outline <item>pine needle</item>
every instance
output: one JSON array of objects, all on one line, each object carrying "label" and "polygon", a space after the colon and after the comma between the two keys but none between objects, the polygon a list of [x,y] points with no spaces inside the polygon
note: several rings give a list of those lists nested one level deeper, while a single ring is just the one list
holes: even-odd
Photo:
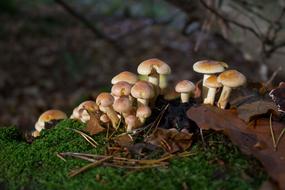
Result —
[{"label": "pine needle", "polygon": [[270,114],[269,123],[270,131],[273,143],[274,150],[275,148],[276,150],[276,142],[274,132],[272,126],[272,113]]}]

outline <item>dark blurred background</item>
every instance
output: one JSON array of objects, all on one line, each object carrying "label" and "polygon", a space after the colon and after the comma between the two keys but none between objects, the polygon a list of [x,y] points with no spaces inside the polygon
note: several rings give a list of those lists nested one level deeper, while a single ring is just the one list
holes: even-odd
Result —
[{"label": "dark blurred background", "polygon": [[[125,70],[136,72],[137,65],[142,61],[149,58],[157,57],[171,65],[173,72],[170,78],[172,82],[182,79],[198,80],[201,76],[196,74],[192,71],[192,66],[195,61],[202,59],[213,59],[227,62],[231,67],[240,70],[252,81],[266,82],[273,73],[283,65],[285,50],[284,14],[285,14],[284,4],[282,0],[167,0],[21,0],[0,0],[0,126],[15,125],[26,127],[32,127],[40,113],[51,108],[61,109],[70,114],[73,107],[85,99],[94,96],[99,92],[110,88],[110,80],[116,74]],[[284,70],[277,74],[274,81],[284,80],[285,74]]]}]

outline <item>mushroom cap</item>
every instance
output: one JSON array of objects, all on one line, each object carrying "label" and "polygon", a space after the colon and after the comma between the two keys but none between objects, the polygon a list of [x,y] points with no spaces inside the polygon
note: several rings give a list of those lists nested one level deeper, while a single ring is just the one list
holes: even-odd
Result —
[{"label": "mushroom cap", "polygon": [[190,93],[190,92],[195,90],[195,86],[194,83],[190,82],[192,81],[187,80],[183,80],[179,82],[178,82],[175,87],[175,91],[179,93]]},{"label": "mushroom cap", "polygon": [[95,101],[89,100],[83,102],[78,106],[78,110],[82,109],[86,109],[88,111],[95,112],[93,111],[99,110],[99,108]]},{"label": "mushroom cap", "polygon": [[138,69],[137,67],[137,72],[142,75],[148,75],[152,73],[153,71],[153,69],[155,69],[157,73],[162,74],[169,74],[171,73],[171,69],[168,64],[167,64],[161,60],[156,58],[154,58],[146,60],[139,64]]},{"label": "mushroom cap", "polygon": [[132,108],[132,104],[128,97],[121,97],[116,100],[115,101],[113,105],[114,110],[119,113],[124,113],[130,111]]},{"label": "mushroom cap", "polygon": [[104,123],[106,123],[110,122],[110,120],[108,116],[106,115],[108,114],[102,114],[100,117],[100,121]]},{"label": "mushroom cap", "polygon": [[130,83],[123,81],[121,81],[113,85],[111,91],[112,95],[117,96],[127,96],[131,94],[131,90],[132,86]]},{"label": "mushroom cap", "polygon": [[149,82],[145,81],[139,81],[135,83],[131,90],[131,95],[136,98],[147,99],[149,99],[155,96],[153,87]]},{"label": "mushroom cap", "polygon": [[141,106],[137,109],[136,114],[136,116],[140,118],[140,117],[144,118],[148,118],[151,114],[151,110],[150,107],[146,106]]},{"label": "mushroom cap", "polygon": [[196,62],[193,66],[193,70],[196,72],[206,74],[211,74],[220,73],[224,71],[226,67],[227,69],[228,67],[228,65],[226,63],[218,61],[208,60],[203,60]]},{"label": "mushroom cap", "polygon": [[125,119],[125,123],[129,126],[135,127],[136,126],[138,121],[136,116],[132,115],[128,115]]},{"label": "mushroom cap", "polygon": [[217,88],[222,87],[222,84],[221,83],[217,81],[217,76],[213,75],[212,75],[206,79],[204,85],[209,88]]},{"label": "mushroom cap", "polygon": [[137,82],[138,80],[138,76],[135,74],[131,72],[127,71],[124,71],[120,73],[119,74],[112,78],[111,83],[114,84],[119,83],[117,82],[124,81],[130,83],[128,84],[133,84]]},{"label": "mushroom cap", "polygon": [[222,73],[218,76],[217,81],[221,83],[225,86],[233,88],[240,86],[246,83],[246,77],[241,73],[235,70],[228,70]]},{"label": "mushroom cap", "polygon": [[97,105],[105,107],[111,106],[113,104],[114,100],[113,96],[110,93],[104,92],[102,93],[101,93],[97,96],[96,101]]},{"label": "mushroom cap", "polygon": [[38,120],[38,121],[43,122],[47,122],[53,120],[59,120],[66,119],[67,117],[67,115],[63,112],[59,110],[53,109],[52,110],[48,110],[41,114]]}]

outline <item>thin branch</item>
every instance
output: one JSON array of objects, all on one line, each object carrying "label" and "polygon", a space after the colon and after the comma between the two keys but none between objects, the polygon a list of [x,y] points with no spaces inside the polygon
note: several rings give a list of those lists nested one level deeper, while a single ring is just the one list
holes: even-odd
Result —
[{"label": "thin branch", "polygon": [[63,0],[53,0],[64,9],[71,15],[82,23],[89,29],[98,37],[104,40],[110,44],[115,47],[115,49],[122,53],[122,47],[114,40],[108,36],[100,30],[90,22],[89,22],[87,18],[76,11],[69,5]]},{"label": "thin branch", "polygon": [[248,26],[238,22],[234,20],[232,20],[219,13],[217,10],[211,7],[205,2],[202,0],[200,0],[201,4],[207,9],[218,17],[225,21],[226,22],[230,23],[234,25],[249,31],[255,36],[259,39],[262,40],[262,35],[260,34],[254,29]]}]

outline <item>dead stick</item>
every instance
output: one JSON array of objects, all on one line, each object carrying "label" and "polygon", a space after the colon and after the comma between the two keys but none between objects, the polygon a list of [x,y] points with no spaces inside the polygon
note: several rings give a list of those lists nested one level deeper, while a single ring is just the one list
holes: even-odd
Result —
[{"label": "dead stick", "polygon": [[71,177],[73,177],[83,172],[92,167],[94,167],[100,165],[106,161],[112,159],[112,156],[111,156],[104,158],[95,162],[89,164],[75,171],[70,172],[69,175]]}]

